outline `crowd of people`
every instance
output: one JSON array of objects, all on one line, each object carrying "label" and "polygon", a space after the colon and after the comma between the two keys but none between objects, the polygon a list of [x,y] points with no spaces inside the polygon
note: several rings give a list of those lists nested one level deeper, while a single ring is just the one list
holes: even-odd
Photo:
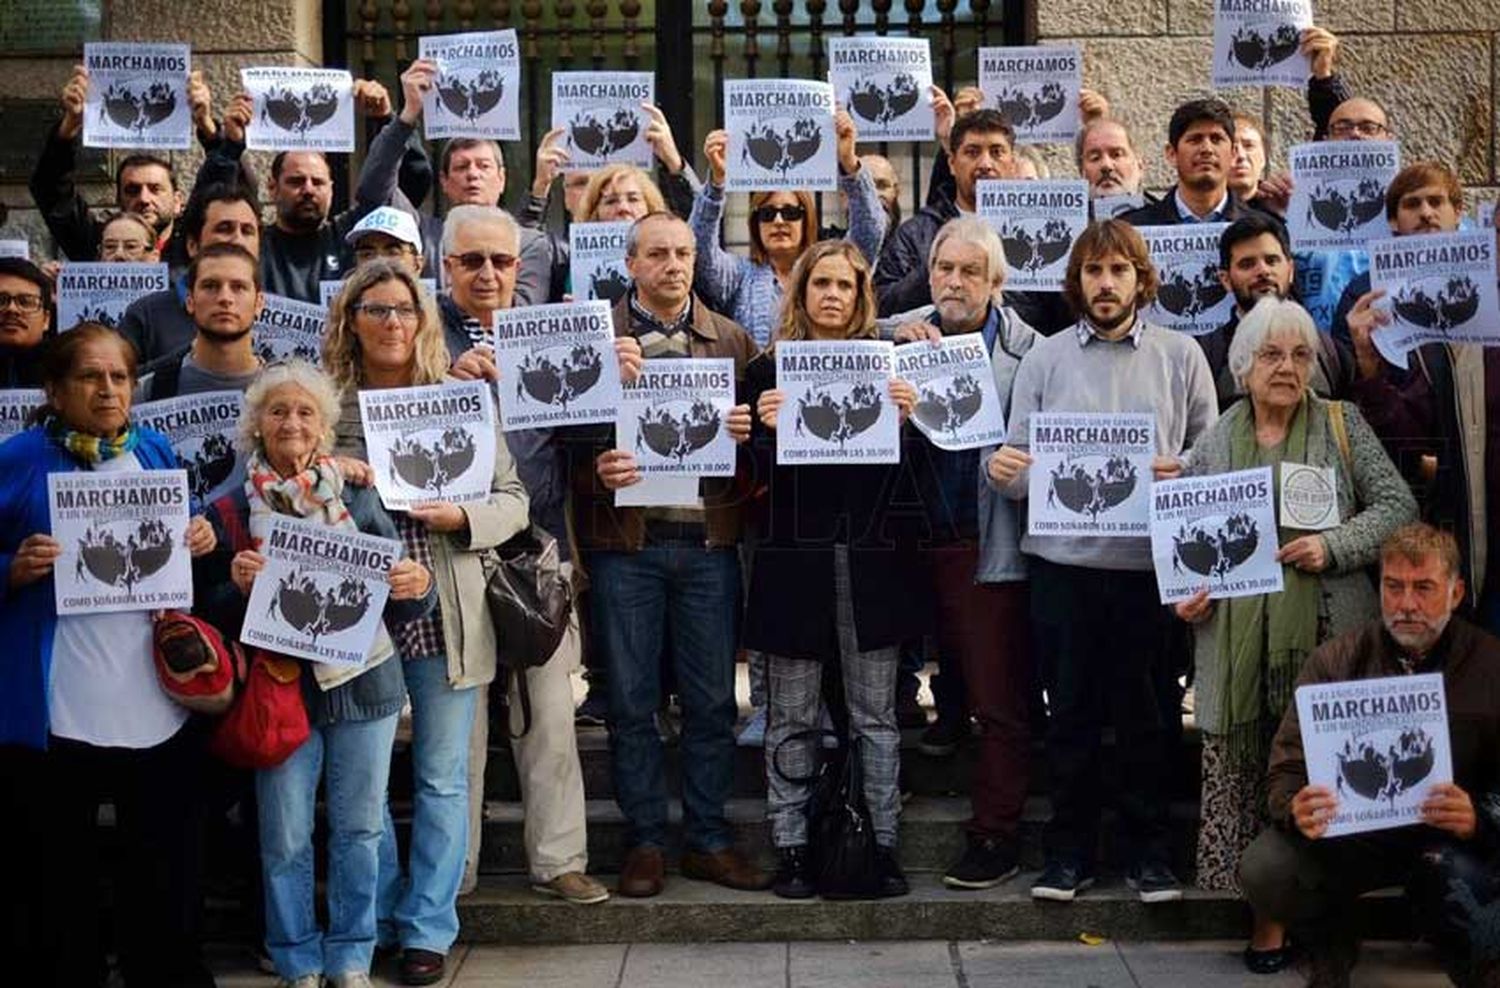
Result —
[{"label": "crowd of people", "polygon": [[[1091,223],[1072,245],[1062,292],[1009,291],[1002,241],[975,209],[979,181],[1045,174],[977,89],[930,93],[939,142],[927,200],[904,221],[891,163],[858,150],[854,119],[836,114],[837,164],[848,232],[822,229],[814,196],[792,188],[749,197],[748,257],[722,247],[728,134],[707,135],[702,180],[655,107],[645,134],[660,167],[573,172],[559,130],[537,147],[535,180],[507,213],[503,149],[491,140],[450,139],[432,168],[414,137],[437,67],[419,59],[400,75],[400,103],[376,80],[355,83],[359,110],[377,124],[348,211],[333,215],[330,161],[318,152],[279,153],[262,184],[243,158],[251,98],[238,93],[221,109],[196,73],[188,94],[205,161],[190,187],[164,158],[134,153],[118,163],[115,210],[99,216],[74,185],[89,73],[74,71],[30,186],[62,261],[165,261],[172,283],[131,303],[118,325],[58,325],[53,265],[0,257],[0,385],[43,391],[27,428],[0,445],[0,637],[0,869],[11,878],[3,920],[15,984],[100,986],[112,953],[128,988],[212,986],[200,949],[205,835],[227,816],[248,821],[243,888],[255,944],[286,988],[360,988],[378,956],[396,955],[403,984],[436,984],[460,931],[457,900],[476,886],[492,701],[517,763],[531,887],[584,906],[612,895],[588,870],[584,788],[575,721],[607,722],[615,796],[628,829],[617,894],[649,898],[664,890],[671,842],[661,711],[681,708],[682,877],[797,899],[820,894],[814,784],[827,749],[851,759],[874,845],[869,895],[900,897],[901,727],[924,724],[922,750],[943,756],[974,735],[966,850],[940,877],[953,890],[989,889],[1017,875],[1034,740],[1043,741],[1051,816],[1033,898],[1070,903],[1097,880],[1105,801],[1112,789],[1124,879],[1146,905],[1181,899],[1167,812],[1187,686],[1203,742],[1195,884],[1245,897],[1254,916],[1245,965],[1271,974],[1306,956],[1310,985],[1347,985],[1358,939],[1348,901],[1373,887],[1402,884],[1457,985],[1500,985],[1492,911],[1500,808],[1500,583],[1486,573],[1500,549],[1500,442],[1500,348],[1428,343],[1402,368],[1381,358],[1371,334],[1390,321],[1363,251],[1294,251],[1285,223],[1291,178],[1269,173],[1261,126],[1211,96],[1182,103],[1159,136],[1177,183],[1158,197],[1143,187],[1148,136],[1085,89],[1074,160],[1094,199],[1141,195],[1139,208]],[[232,441],[245,460],[245,484],[191,510],[194,615],[236,640],[275,516],[399,541],[376,643],[356,666],[271,659],[251,670],[297,684],[308,735],[276,762],[247,772],[210,755],[213,719],[174,702],[157,684],[153,612],[57,614],[47,477],[75,471],[151,471],[179,466],[167,440],[131,417],[133,403],[225,390],[244,394]],[[738,450],[735,476],[700,479],[692,504],[641,508],[615,503],[644,474],[607,424],[504,432],[486,500],[387,509],[375,493],[359,393],[500,377],[491,337],[496,312],[571,299],[567,221],[629,220],[626,293],[612,306],[617,374],[630,382],[648,361],[712,357],[733,363],[737,398],[724,423]],[[1154,422],[1154,480],[1308,464],[1333,477],[1337,522],[1319,531],[1276,531],[1282,591],[1162,605],[1147,538],[1039,534],[1027,529],[1031,418],[1053,412],[1148,413]],[[932,341],[968,333],[982,338],[1009,429],[997,447],[944,449],[910,424],[917,389],[892,378],[887,395],[902,420],[899,464],[785,465],[775,455],[786,412],[775,348],[794,341]],[[1417,825],[1350,837],[1325,837],[1341,794],[1309,783],[1293,695],[1296,685],[1436,671],[1445,676],[1454,781],[1431,787]],[[552,660],[508,673],[485,599],[487,555],[534,523],[555,535],[580,605]],[[1159,277],[1137,226],[1221,222],[1219,277],[1234,306],[1226,325],[1197,338],[1149,322]],[[774,872],[737,847],[726,812],[734,775],[736,656],[748,654],[764,747]],[[1394,139],[1387,112],[1336,74],[1338,39],[1316,26],[1302,33],[1313,139]],[[1395,236],[1452,232],[1465,221],[1463,188],[1449,164],[1416,160],[1389,183],[1384,213]],[[317,360],[264,361],[252,342],[268,293],[311,303],[336,279]],[[389,806],[393,746],[402,709],[410,709],[411,833],[399,848]],[[935,724],[915,702],[924,638],[936,648]],[[111,925],[90,912],[101,874],[112,874]],[[544,220],[555,184],[566,203],[564,228]],[[571,677],[586,664],[590,691],[576,712]],[[317,905],[314,857],[326,858],[325,910]],[[435,178],[439,210],[419,211]]]}]

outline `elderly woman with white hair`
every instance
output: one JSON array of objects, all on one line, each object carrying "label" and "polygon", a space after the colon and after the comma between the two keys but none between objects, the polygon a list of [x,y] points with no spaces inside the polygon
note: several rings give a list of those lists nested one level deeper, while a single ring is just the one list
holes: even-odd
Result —
[{"label": "elderly woman with white hair", "polygon": [[[1352,404],[1324,400],[1311,393],[1308,380],[1320,343],[1310,315],[1298,303],[1266,297],[1240,322],[1227,358],[1243,399],[1227,410],[1193,448],[1184,474],[1202,476],[1267,466],[1274,470],[1284,588],[1281,592],[1217,601],[1209,601],[1207,588],[1174,606],[1179,617],[1195,626],[1195,717],[1203,736],[1201,823],[1197,852],[1197,882],[1203,889],[1240,891],[1238,868],[1242,852],[1268,823],[1264,782],[1269,740],[1292,697],[1294,681],[1305,657],[1320,643],[1379,615],[1379,600],[1366,568],[1377,561],[1382,540],[1418,514],[1414,497],[1368,424]],[[1281,504],[1280,481],[1283,465],[1302,464],[1331,471],[1338,522],[1318,531],[1291,526]],[[1281,925],[1259,915],[1245,961],[1252,971],[1268,973],[1285,967],[1290,957]]]}]

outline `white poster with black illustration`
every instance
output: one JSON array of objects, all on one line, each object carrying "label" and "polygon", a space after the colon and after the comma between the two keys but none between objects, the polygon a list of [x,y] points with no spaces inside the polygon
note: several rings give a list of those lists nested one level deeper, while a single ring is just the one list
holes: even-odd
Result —
[{"label": "white poster with black illustration", "polygon": [[53,568],[56,610],[59,616],[107,612],[191,608],[193,598],[191,562],[185,539],[190,517],[187,479],[185,470],[107,471],[52,473],[47,476],[51,533],[63,550]]},{"label": "white poster with black illustration", "polygon": [[786,190],[836,191],[838,173],[834,89],[830,83],[791,79],[742,79],[724,81],[724,126],[729,136],[726,152],[726,192]]},{"label": "white poster with black illustration", "polygon": [[1287,155],[1294,186],[1287,212],[1288,230],[1295,250],[1362,250],[1368,241],[1390,235],[1385,216],[1385,190],[1400,168],[1399,144],[1388,141],[1326,141],[1292,146]]},{"label": "white poster with black illustration", "polygon": [[1337,489],[1338,485],[1336,468],[1322,467],[1282,460],[1279,470],[1280,518],[1282,527],[1306,531],[1322,531],[1338,527],[1341,522],[1338,506]]},{"label": "white poster with black illustration", "polygon": [[1092,218],[1096,221],[1117,218],[1124,214],[1145,205],[1145,198],[1142,193],[1102,196],[1093,198],[1090,203]]},{"label": "white poster with black illustration", "polygon": [[1441,672],[1299,686],[1295,694],[1308,782],[1329,789],[1338,801],[1324,836],[1333,837],[1422,823],[1420,808],[1434,785],[1453,782],[1452,754],[1448,726],[1446,698]]},{"label": "white poster with black illustration", "polygon": [[932,82],[930,42],[927,38],[862,37],[832,37],[828,39],[829,76],[836,98],[851,114],[861,140],[928,141],[934,138],[934,121],[929,92]]},{"label": "white poster with black illustration", "polygon": [[354,131],[353,80],[346,70],[287,67],[254,67],[241,69],[241,84],[253,99],[252,116],[246,131],[246,145],[250,150],[352,152],[355,146]]},{"label": "white poster with black illustration", "polygon": [[650,119],[641,104],[655,102],[654,88],[655,76],[650,72],[590,72],[558,71],[552,73],[552,105],[551,128],[565,128],[565,147],[569,155],[567,171],[592,171],[617,163],[627,163],[650,169],[654,152],[644,138]]},{"label": "white poster with black illustration", "polygon": [[924,339],[895,347],[896,377],[911,384],[917,390],[917,401],[911,417],[917,428],[935,445],[944,450],[965,450],[1004,442],[1006,426],[989,356],[982,332],[944,337],[937,346]]},{"label": "white poster with black illustration", "polygon": [[61,266],[57,277],[58,327],[64,331],[83,321],[98,322],[111,327],[117,327],[126,307],[145,294],[166,290],[169,283],[168,265],[164,263],[138,263],[74,262],[68,261]]},{"label": "white poster with black illustration", "polygon": [[31,414],[46,401],[45,393],[40,389],[0,389],[0,441],[27,429],[27,421]]},{"label": "white poster with black illustration", "polygon": [[1022,46],[978,49],[979,85],[984,94],[986,107],[998,110],[1014,128],[1018,145],[1073,142],[1080,124],[1079,95],[1082,84],[1082,51],[1074,46]]},{"label": "white poster with black illustration", "polygon": [[1005,253],[1009,273],[1006,280],[1007,290],[1061,291],[1073,243],[1089,224],[1088,184],[1080,180],[981,180],[976,185],[976,211],[995,228]]},{"label": "white poster with black illustration", "polygon": [[1029,419],[1030,466],[1028,494],[1029,534],[1036,535],[1122,537],[1146,537],[1149,533],[1151,464],[1155,451],[1155,420],[1151,413],[1035,413]]},{"label": "white poster with black illustration", "polygon": [[437,75],[423,102],[425,137],[429,141],[459,137],[504,140],[520,140],[519,111],[520,60],[517,33],[512,29],[419,37],[419,58],[436,63]]},{"label": "white poster with black illustration", "polygon": [[1214,0],[1214,38],[1212,84],[1216,88],[1243,86],[1280,86],[1302,89],[1310,76],[1309,60],[1299,52],[1302,30],[1313,25],[1312,0]]},{"label": "white poster with black illustration", "polygon": [[734,405],[735,373],[732,359],[678,359],[645,360],[640,376],[633,383],[624,383],[616,421],[616,447],[633,453],[640,476],[734,476],[737,446],[728,431],[727,418]]},{"label": "white poster with black illustration", "polygon": [[0,239],[0,258],[10,257],[24,259],[30,259],[30,245],[28,240],[22,239]]},{"label": "white poster with black illustration", "polygon": [[592,300],[500,310],[495,313],[493,330],[495,360],[499,373],[498,393],[503,431],[552,426],[615,422],[622,392],[614,345],[614,331],[608,302]]},{"label": "white poster with black illustration", "polygon": [[1383,357],[1396,366],[1406,367],[1408,352],[1430,342],[1478,344],[1484,346],[1500,346],[1500,294],[1497,290],[1497,270],[1494,231],[1486,229],[1381,239],[1369,243],[1371,286],[1386,293],[1376,304],[1390,313],[1391,322],[1372,333],[1372,341]]},{"label": "white poster with black illustration", "polygon": [[264,309],[252,328],[252,345],[258,357],[267,363],[297,359],[315,364],[319,363],[324,329],[327,319],[326,307],[266,293]]},{"label": "white poster with black illustration", "polygon": [[[342,280],[319,280],[319,303],[325,311],[331,308],[333,301],[342,290],[346,282]],[[420,278],[417,283],[427,295],[435,299],[438,289],[436,279]],[[268,294],[267,299],[271,298]]]},{"label": "white poster with black illustration", "polygon": [[1159,283],[1156,302],[1144,310],[1144,317],[1155,325],[1196,336],[1211,333],[1222,327],[1233,315],[1234,297],[1219,279],[1219,240],[1228,223],[1203,223],[1138,227],[1158,273]]},{"label": "white poster with black illustration", "polygon": [[405,510],[416,504],[440,501],[460,504],[483,501],[489,497],[495,457],[496,432],[490,385],[480,380],[428,386],[358,391],[367,455],[382,503],[388,509]]},{"label": "white poster with black illustration", "polygon": [[187,89],[190,66],[190,47],[183,44],[98,43],[84,44],[84,64],[90,75],[84,110],[83,143],[85,147],[168,150],[192,147],[193,127]]},{"label": "white poster with black illustration", "polygon": [[255,576],[239,641],[301,659],[340,665],[362,665],[376,639],[389,591],[389,570],[403,556],[401,542],[279,515],[272,515],[259,550],[266,560],[264,568]]},{"label": "white poster with black illustration", "polygon": [[632,282],[625,266],[626,240],[633,221],[607,221],[603,222],[575,222],[569,225],[570,275],[573,298],[580,300],[602,300],[612,305],[625,295]]},{"label": "white poster with black illustration", "polygon": [[1190,598],[1206,587],[1212,600],[1279,592],[1283,587],[1283,570],[1276,557],[1278,549],[1273,472],[1269,466],[1250,470],[1157,482],[1151,486],[1150,531],[1154,566],[1162,604],[1170,604]]},{"label": "white poster with black illustration", "polygon": [[235,451],[234,441],[243,405],[243,394],[238,391],[213,391],[143,403],[132,407],[132,421],[166,435],[186,472],[190,493],[202,503],[209,503],[243,485],[245,478],[244,457]]},{"label": "white poster with black illustration", "polygon": [[700,478],[695,475],[656,474],[647,476],[643,474],[635,483],[617,489],[614,493],[614,503],[616,507],[701,507]]},{"label": "white poster with black illustration", "polygon": [[775,349],[777,386],[784,394],[776,429],[777,463],[781,465],[832,463],[897,463],[900,458],[900,415],[888,391],[894,375],[894,344],[885,341],[859,340],[854,341],[799,341],[778,343]]}]

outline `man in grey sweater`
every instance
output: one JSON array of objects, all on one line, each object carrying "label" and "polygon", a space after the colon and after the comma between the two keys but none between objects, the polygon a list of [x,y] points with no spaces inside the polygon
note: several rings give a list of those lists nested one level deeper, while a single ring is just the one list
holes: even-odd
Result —
[{"label": "man in grey sweater", "polygon": [[[1169,736],[1162,659],[1171,629],[1153,575],[1149,539],[1143,536],[1027,535],[1020,548],[1031,557],[1033,642],[1048,691],[1050,718],[1047,745],[1053,816],[1047,830],[1046,867],[1030,891],[1037,898],[1068,902],[1093,883],[1101,803],[1101,728],[1109,723],[1115,731],[1115,767],[1120,784],[1118,802],[1132,863],[1127,879],[1145,903],[1180,899],[1181,887],[1167,864],[1165,798],[1160,767]],[[1154,477],[1165,480],[1180,472],[1179,458],[1215,420],[1217,405],[1211,372],[1200,348],[1191,338],[1148,323],[1137,314],[1154,299],[1158,281],[1143,240],[1130,224],[1111,219],[1091,225],[1074,244],[1063,293],[1081,320],[1071,329],[1037,342],[1023,359],[1014,384],[1007,442],[985,464],[992,485],[1014,499],[1028,496],[1030,416],[1043,412],[1150,413],[1155,421]]]}]

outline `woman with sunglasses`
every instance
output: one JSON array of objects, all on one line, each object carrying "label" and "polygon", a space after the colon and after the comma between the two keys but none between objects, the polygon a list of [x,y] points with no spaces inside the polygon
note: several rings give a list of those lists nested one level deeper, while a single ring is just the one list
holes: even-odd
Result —
[{"label": "woman with sunglasses", "polygon": [[[818,222],[813,195],[804,191],[759,192],[751,194],[749,226],[750,249],[748,258],[723,250],[720,236],[724,205],[728,133],[724,129],[709,132],[703,148],[710,166],[709,181],[700,189],[689,221],[696,238],[695,290],[710,306],[744,326],[760,348],[768,345],[780,312],[784,287],[797,259],[817,238]],[[849,231],[846,237],[873,266],[885,234],[886,216],[872,178],[855,154],[856,128],[847,111],[839,110],[835,117],[840,188],[849,206]]]}]

